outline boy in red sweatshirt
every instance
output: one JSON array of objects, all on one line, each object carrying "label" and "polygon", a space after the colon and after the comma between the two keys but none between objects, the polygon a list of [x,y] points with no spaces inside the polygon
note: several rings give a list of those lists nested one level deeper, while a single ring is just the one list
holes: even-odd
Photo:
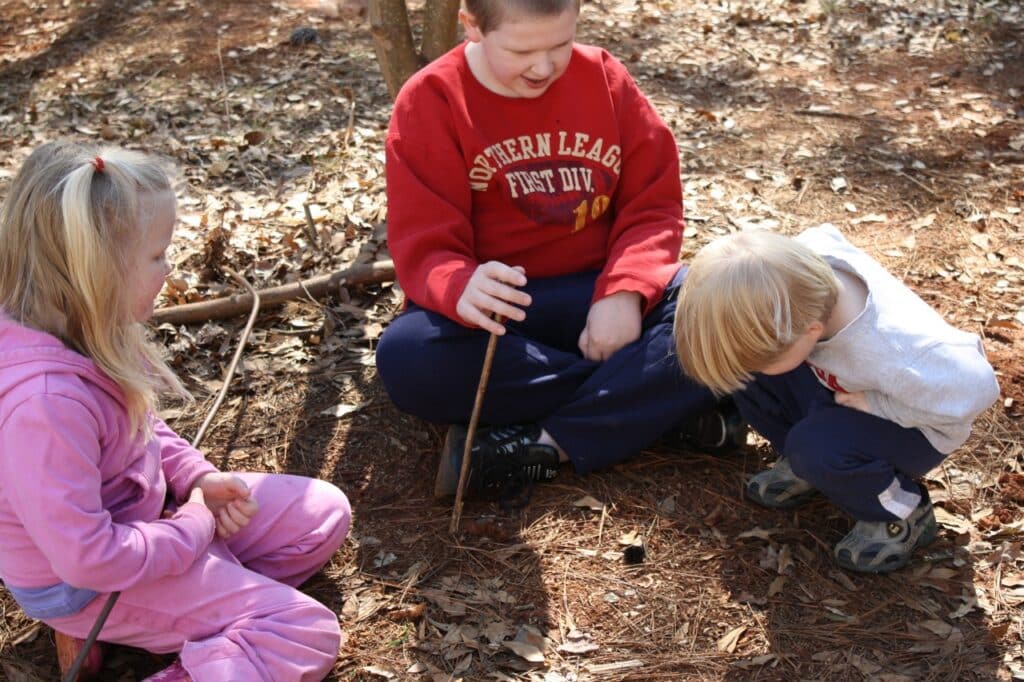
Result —
[{"label": "boy in red sweatshirt", "polygon": [[682,224],[682,201],[676,141],[620,62],[602,49],[574,43],[579,0],[467,0],[460,16],[468,40],[412,76],[397,97],[386,143],[389,245],[408,307],[386,330],[377,350],[377,369],[397,407],[428,420],[450,424],[434,494],[454,494],[469,420],[489,333],[500,334],[480,419],[485,426],[475,436],[467,493],[507,495],[528,482],[553,479],[561,462],[570,461],[580,473],[611,465],[633,455],[679,425],[692,443],[705,449],[732,446],[746,434],[743,425],[716,408],[712,393],[684,378],[673,353],[672,324],[676,297],[683,275],[678,259]]}]

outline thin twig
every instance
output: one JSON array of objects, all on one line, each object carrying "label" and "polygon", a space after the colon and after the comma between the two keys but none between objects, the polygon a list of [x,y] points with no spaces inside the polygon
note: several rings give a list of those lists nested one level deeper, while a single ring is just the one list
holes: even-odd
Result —
[{"label": "thin twig", "polygon": [[347,152],[354,130],[354,119],[356,102],[355,98],[351,92],[348,93],[350,101],[349,114],[343,142],[343,147]]},{"label": "thin twig", "polygon": [[307,237],[310,241],[311,245],[322,250],[322,246],[316,228],[315,223],[310,210],[310,204],[303,202],[303,209],[306,221],[306,227]]},{"label": "thin twig", "polygon": [[807,108],[803,109],[793,109],[792,113],[796,115],[816,117],[835,118],[840,119],[862,121],[871,120],[864,116],[843,112],[835,111],[828,109],[816,109]]},{"label": "thin twig", "polygon": [[197,447],[224,399],[239,362],[246,343],[258,314],[260,305],[260,299],[259,295],[251,284],[232,269],[225,267],[229,275],[248,290],[253,299],[250,315],[241,335],[240,341],[226,373],[224,382],[218,395],[196,435],[193,441],[193,447]]},{"label": "thin twig", "polygon": [[[473,439],[479,418],[486,386],[488,381],[495,351],[498,335],[492,332],[489,337],[485,353],[481,374],[467,431],[455,501],[449,531],[452,535],[457,531],[461,515],[463,504],[464,490],[468,473]],[[500,324],[500,316],[495,316]]]},{"label": "thin twig", "polygon": [[224,63],[222,58],[221,43],[221,38],[218,34],[217,41],[217,55],[219,64],[222,83],[222,99],[224,106],[226,119],[230,119],[230,113],[228,103],[228,93]]},{"label": "thin twig", "polygon": [[941,198],[936,192],[915,178],[904,172],[898,169],[896,169],[873,157],[867,156],[868,159],[877,165],[910,181],[918,186],[934,197]]}]

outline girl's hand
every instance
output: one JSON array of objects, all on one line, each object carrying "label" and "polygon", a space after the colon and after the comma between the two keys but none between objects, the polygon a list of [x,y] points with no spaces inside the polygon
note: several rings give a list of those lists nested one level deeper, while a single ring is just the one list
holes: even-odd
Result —
[{"label": "girl's hand", "polygon": [[869,405],[864,392],[835,392],[835,402],[840,405],[861,411],[866,412],[870,411]]},{"label": "girl's hand", "polygon": [[466,324],[479,327],[488,332],[500,335],[505,334],[505,327],[492,318],[495,313],[509,320],[520,321],[525,319],[526,313],[522,308],[530,305],[531,297],[517,288],[525,285],[527,281],[524,270],[521,266],[511,267],[496,261],[490,261],[477,267],[457,303],[455,310]]},{"label": "girl's hand", "polygon": [[635,292],[619,291],[597,301],[589,309],[586,325],[579,338],[578,345],[583,356],[589,360],[602,363],[617,351],[640,337],[642,329],[641,295]]},{"label": "girl's hand", "polygon": [[203,475],[196,483],[190,495],[190,502],[197,489],[200,493],[200,498],[212,512],[215,518],[218,536],[228,538],[246,526],[258,510],[258,504],[251,496],[249,488],[238,476],[228,473],[217,472]]}]

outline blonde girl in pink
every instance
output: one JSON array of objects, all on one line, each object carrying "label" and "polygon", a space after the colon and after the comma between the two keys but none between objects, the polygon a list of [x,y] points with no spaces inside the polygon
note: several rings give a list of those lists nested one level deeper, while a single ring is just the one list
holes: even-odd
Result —
[{"label": "blonde girl in pink", "polygon": [[121,592],[98,638],[161,653],[180,652],[178,661],[152,679],[206,682],[322,680],[332,668],[341,638],[334,612],[296,589],[330,559],[347,534],[352,513],[345,495],[328,482],[296,476],[221,472],[153,414],[160,393],[185,393],[142,328],[169,271],[166,255],[176,220],[174,194],[161,164],[150,156],[118,149],[94,149],[67,142],[52,142],[35,149],[13,180],[0,213],[0,579],[26,613],[70,637],[85,638],[111,592]]}]

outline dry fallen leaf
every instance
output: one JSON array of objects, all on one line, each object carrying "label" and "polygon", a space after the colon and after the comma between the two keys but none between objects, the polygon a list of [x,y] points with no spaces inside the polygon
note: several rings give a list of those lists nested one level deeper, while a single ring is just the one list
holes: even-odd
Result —
[{"label": "dry fallen leaf", "polygon": [[717,640],[716,644],[717,650],[727,653],[733,653],[735,650],[742,635],[747,629],[747,625],[742,625],[734,628]]},{"label": "dry fallen leaf", "polygon": [[599,645],[593,642],[589,635],[575,631],[567,634],[567,641],[558,646],[558,651],[565,653],[579,655],[591,652],[600,649]]},{"label": "dry fallen leaf", "polygon": [[930,213],[910,223],[910,229],[916,231],[931,226],[936,221],[936,214]]},{"label": "dry fallen leaf", "polygon": [[545,659],[543,652],[537,646],[528,643],[512,640],[502,641],[502,645],[517,655],[526,660],[535,663],[543,663]]},{"label": "dry fallen leaf", "polygon": [[947,511],[943,508],[939,507],[934,508],[937,523],[942,526],[949,528],[959,534],[968,533],[973,529],[973,524],[965,519]]},{"label": "dry fallen leaf", "polygon": [[323,410],[319,413],[324,416],[331,416],[339,418],[355,412],[361,409],[364,405],[363,403],[357,404],[352,404],[342,403]]},{"label": "dry fallen leaf", "polygon": [[587,495],[573,502],[573,506],[589,509],[595,511],[600,511],[605,508],[605,504],[591,496]]},{"label": "dry fallen leaf", "polygon": [[758,528],[742,532],[737,535],[737,539],[753,538],[770,541],[772,535],[783,531],[781,529],[777,527],[768,529]]},{"label": "dry fallen leaf", "polygon": [[618,544],[626,546],[631,546],[639,544],[642,544],[642,536],[635,530],[624,533],[619,539]]},{"label": "dry fallen leaf", "polygon": [[774,654],[765,654],[755,657],[731,662],[730,665],[741,669],[748,670],[752,668],[760,667],[766,664],[777,660],[777,656]]},{"label": "dry fallen leaf", "polygon": [[385,668],[374,665],[364,666],[362,670],[376,677],[382,677],[386,679],[395,679],[399,676],[397,674]]},{"label": "dry fallen leaf", "polygon": [[849,654],[849,660],[850,664],[862,673],[869,676],[881,671],[881,667],[878,663],[871,661],[864,657],[853,654]]},{"label": "dry fallen leaf", "polygon": [[787,544],[782,546],[778,554],[777,561],[778,562],[777,571],[780,575],[791,573],[794,563],[790,546]]},{"label": "dry fallen leaf", "polygon": [[955,628],[951,624],[938,620],[931,619],[918,622],[919,625],[941,637],[946,638],[952,633]]},{"label": "dry fallen leaf", "polygon": [[426,613],[427,604],[423,602],[417,604],[411,605],[407,607],[393,610],[388,613],[388,617],[397,622],[410,621],[418,620]]}]

